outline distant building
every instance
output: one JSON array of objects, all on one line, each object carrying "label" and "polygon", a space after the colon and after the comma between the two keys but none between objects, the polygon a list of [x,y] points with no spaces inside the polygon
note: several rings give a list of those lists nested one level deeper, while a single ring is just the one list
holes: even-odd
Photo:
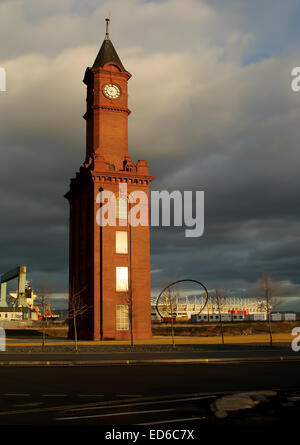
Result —
[{"label": "distant building", "polygon": [[[220,310],[222,321],[263,321],[267,320],[267,311],[257,298],[244,298],[230,297],[223,300]],[[193,302],[190,297],[181,298],[177,298],[172,306],[173,317],[178,321],[205,322],[218,322],[220,318],[218,307],[214,304],[208,303],[203,310],[205,302],[204,297],[196,296]],[[158,312],[156,304],[152,304],[151,309],[151,316],[152,322],[157,322],[170,317],[170,309],[166,303],[162,300],[158,305]],[[291,321],[296,320],[296,313],[271,313],[271,320],[276,321],[287,320]]]},{"label": "distant building", "polygon": [[31,317],[31,311],[29,308],[25,308],[5,307],[0,307],[0,322],[3,321],[18,321],[31,318],[32,319],[36,319],[37,321],[37,316],[35,317]]},{"label": "distant building", "polygon": [[284,313],[283,316],[284,320],[287,321],[295,321],[296,319],[296,314],[294,313]]}]

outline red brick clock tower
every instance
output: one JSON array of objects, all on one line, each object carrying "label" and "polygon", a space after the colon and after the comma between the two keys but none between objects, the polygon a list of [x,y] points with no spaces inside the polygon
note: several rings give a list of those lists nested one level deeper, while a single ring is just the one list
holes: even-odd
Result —
[{"label": "red brick clock tower", "polygon": [[[128,222],[128,215],[133,205],[128,197],[132,191],[142,191],[149,195],[149,186],[154,177],[149,175],[147,162],[143,159],[134,164],[128,153],[128,118],[129,114],[127,84],[131,76],[126,70],[118,56],[109,37],[108,28],[109,21],[107,18],[106,35],[92,68],[87,68],[84,79],[87,89],[87,110],[84,116],[86,123],[86,155],[84,164],[71,182],[69,192],[65,195],[70,205],[69,287],[70,301],[70,312],[77,311],[78,338],[95,340],[116,339],[129,339],[132,333],[134,339],[151,338],[150,269],[149,225],[132,226]],[[99,199],[104,191],[113,192],[116,199],[116,225],[99,226],[97,219],[101,205]],[[70,319],[69,337],[74,336],[73,323]]]}]

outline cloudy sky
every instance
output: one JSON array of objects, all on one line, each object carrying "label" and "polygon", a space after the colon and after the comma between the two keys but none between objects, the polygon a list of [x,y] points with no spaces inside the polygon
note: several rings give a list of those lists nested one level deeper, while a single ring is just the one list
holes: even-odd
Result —
[{"label": "cloudy sky", "polygon": [[181,230],[153,230],[151,234],[152,291],[171,279],[194,278],[204,282],[211,290],[218,284],[234,295],[257,294],[257,281],[263,270],[279,283],[281,296],[300,297],[300,216],[299,194],[300,94],[291,90],[291,69],[300,65],[299,0],[168,0],[164,1],[118,0],[0,0],[0,64],[7,72],[7,91],[0,93],[0,133],[1,137],[0,190],[1,207],[0,230],[0,273],[25,263],[33,283],[46,283],[56,292],[67,291],[68,255],[68,204],[63,195],[68,189],[69,182],[84,160],[85,146],[85,87],[82,80],[86,66],[92,65],[104,37],[106,15],[111,17],[111,38],[125,67],[132,75],[129,85],[129,105],[132,111],[129,120],[129,145],[132,159],[148,159],[152,175],[156,176],[152,190],[205,190],[205,234],[199,238],[186,238]]}]

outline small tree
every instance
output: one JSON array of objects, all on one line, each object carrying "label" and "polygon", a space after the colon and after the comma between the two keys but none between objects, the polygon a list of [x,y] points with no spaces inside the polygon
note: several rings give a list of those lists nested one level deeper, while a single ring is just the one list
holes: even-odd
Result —
[{"label": "small tree", "polygon": [[38,286],[38,293],[40,294],[38,297],[38,302],[36,302],[40,305],[42,317],[42,348],[46,347],[45,346],[46,340],[46,327],[48,327],[48,319],[46,313],[46,307],[49,306],[50,292],[49,288],[50,289],[49,285],[44,283],[40,283]]},{"label": "small tree", "polygon": [[47,318],[45,314],[46,313],[45,308],[48,303],[45,296],[43,294],[41,297],[42,315],[42,320],[43,326],[42,333],[43,331],[42,344],[42,348],[46,347],[45,346],[46,332]]},{"label": "small tree", "polygon": [[267,313],[267,319],[269,330],[270,346],[274,345],[273,344],[273,340],[271,322],[271,311],[272,307],[271,302],[273,299],[275,303],[276,301],[274,298],[277,286],[274,282],[272,282],[271,278],[269,275],[265,275],[263,271],[261,279],[259,281],[259,286],[264,295],[264,301],[261,301],[260,304],[261,309],[265,308],[265,309]]},{"label": "small tree", "polygon": [[[283,302],[283,298],[279,297],[275,297],[275,296],[271,298],[271,309],[273,310]],[[277,288],[276,289],[277,291]]]},{"label": "small tree", "polygon": [[81,303],[81,295],[83,291],[88,287],[86,286],[78,292],[72,295],[69,302],[69,316],[66,318],[73,321],[74,335],[75,347],[75,351],[78,352],[78,343],[77,324],[77,320],[79,316],[83,316],[88,312],[89,308],[90,307],[86,305]]},{"label": "small tree", "polygon": [[222,342],[223,346],[224,344],[224,333],[222,317],[222,310],[223,312],[226,305],[226,296],[225,298],[224,293],[220,288],[216,287],[215,295],[211,296],[212,302],[213,307],[216,307],[219,317],[220,330]]},{"label": "small tree", "polygon": [[175,349],[175,345],[174,326],[174,321],[173,316],[174,318],[176,304],[176,300],[179,296],[170,288],[169,288],[163,293],[165,294],[166,304],[167,309],[169,313],[171,326],[171,328],[172,348]]},{"label": "small tree", "polygon": [[133,327],[133,299],[132,290],[132,286],[130,283],[130,287],[129,291],[128,296],[126,299],[126,303],[128,306],[128,316],[129,320],[130,338],[131,346],[132,348],[134,344]]}]

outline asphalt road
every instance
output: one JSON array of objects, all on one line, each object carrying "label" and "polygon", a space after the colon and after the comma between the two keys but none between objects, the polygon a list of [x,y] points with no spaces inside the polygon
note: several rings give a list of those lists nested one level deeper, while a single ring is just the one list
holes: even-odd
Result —
[{"label": "asphalt road", "polygon": [[285,390],[300,392],[300,362],[280,361],[272,363],[247,363],[180,365],[109,365],[86,367],[22,367],[0,367],[0,378],[2,383],[0,393],[0,425],[37,424],[102,424],[106,425],[119,424],[131,425],[145,423],[149,424],[167,423],[167,421],[200,421],[210,404],[219,393],[230,393],[234,391]]}]

